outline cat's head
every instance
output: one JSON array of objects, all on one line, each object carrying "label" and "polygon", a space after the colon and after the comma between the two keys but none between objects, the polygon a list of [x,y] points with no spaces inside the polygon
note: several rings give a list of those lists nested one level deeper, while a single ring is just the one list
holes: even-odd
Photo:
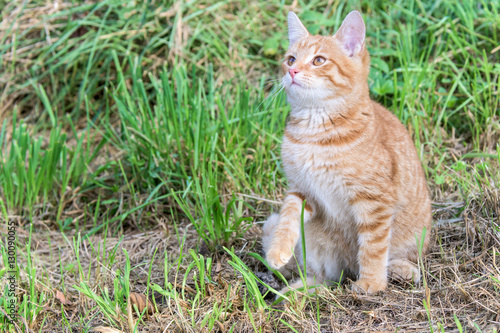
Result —
[{"label": "cat's head", "polygon": [[284,76],[282,82],[287,92],[290,103],[313,106],[319,106],[342,97],[349,96],[353,92],[367,89],[367,79],[369,71],[369,54],[365,47],[365,26],[361,14],[356,10],[347,15],[338,31],[332,36],[311,36],[294,12],[289,12],[288,17],[290,46],[284,58],[282,66]]}]

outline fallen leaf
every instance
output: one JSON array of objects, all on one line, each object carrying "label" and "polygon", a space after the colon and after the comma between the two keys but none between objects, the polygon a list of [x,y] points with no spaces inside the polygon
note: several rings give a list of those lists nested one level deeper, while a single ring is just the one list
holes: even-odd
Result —
[{"label": "fallen leaf", "polygon": [[132,306],[136,306],[138,312],[142,313],[145,308],[148,308],[147,313],[151,315],[155,310],[153,305],[151,301],[143,294],[137,293],[132,293],[134,292],[130,293],[130,301]]},{"label": "fallen leaf", "polygon": [[70,305],[73,303],[69,301],[68,301],[63,293],[58,290],[56,290],[56,299],[57,299],[64,305]]}]

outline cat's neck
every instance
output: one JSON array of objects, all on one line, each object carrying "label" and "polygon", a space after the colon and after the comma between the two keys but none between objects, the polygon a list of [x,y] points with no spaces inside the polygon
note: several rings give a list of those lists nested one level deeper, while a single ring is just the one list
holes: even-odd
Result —
[{"label": "cat's neck", "polygon": [[346,109],[349,105],[348,100],[342,97],[333,99],[316,101],[298,102],[298,103],[292,100],[290,102],[291,110],[291,114],[290,112],[292,118],[302,119],[306,120],[312,115],[318,112],[325,112],[332,115],[341,112]]},{"label": "cat's neck", "polygon": [[351,96],[335,98],[319,102],[305,103],[290,103],[291,107],[289,126],[297,126],[308,132],[308,134],[321,133],[328,131],[342,132],[342,127],[348,126],[351,130],[354,127],[363,128],[370,119],[373,113],[373,109],[372,102],[367,94],[357,94]]}]

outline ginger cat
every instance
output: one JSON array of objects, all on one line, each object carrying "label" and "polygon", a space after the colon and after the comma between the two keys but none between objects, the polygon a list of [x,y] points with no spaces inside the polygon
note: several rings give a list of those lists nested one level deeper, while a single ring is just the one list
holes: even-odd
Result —
[{"label": "ginger cat", "polygon": [[[357,279],[352,289],[371,293],[387,288],[388,276],[419,282],[420,273],[417,267],[418,249],[416,236],[420,241],[424,227],[429,230],[431,219],[431,203],[425,177],[413,143],[406,129],[396,117],[383,107],[370,99],[367,81],[369,71],[370,57],[365,45],[365,26],[359,11],[353,11],[347,16],[334,36],[311,36],[297,16],[291,11],[288,15],[290,45],[282,66],[284,75],[282,83],[286,90],[291,109],[282,144],[282,161],[289,184],[289,189],[280,212],[269,217],[264,226],[263,246],[269,266],[287,273],[297,267],[295,260],[290,260],[294,254],[302,266],[302,250],[300,226],[302,202],[306,200],[304,223],[306,251],[307,285],[335,282],[346,276]],[[301,280],[290,284],[290,288],[303,287]],[[424,251],[428,247],[428,232],[424,242]]]}]

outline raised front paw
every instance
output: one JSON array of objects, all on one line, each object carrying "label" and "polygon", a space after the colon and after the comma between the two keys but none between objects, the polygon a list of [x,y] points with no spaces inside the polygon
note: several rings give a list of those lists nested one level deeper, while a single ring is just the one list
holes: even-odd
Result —
[{"label": "raised front paw", "polygon": [[387,278],[375,279],[361,278],[353,284],[352,289],[354,292],[359,293],[368,293],[368,294],[377,292],[383,290],[385,290],[387,286]]},{"label": "raised front paw", "polygon": [[288,247],[277,244],[273,244],[269,250],[266,255],[266,260],[270,266],[270,267],[274,269],[278,269],[282,267],[289,262],[293,255],[292,246]]}]

